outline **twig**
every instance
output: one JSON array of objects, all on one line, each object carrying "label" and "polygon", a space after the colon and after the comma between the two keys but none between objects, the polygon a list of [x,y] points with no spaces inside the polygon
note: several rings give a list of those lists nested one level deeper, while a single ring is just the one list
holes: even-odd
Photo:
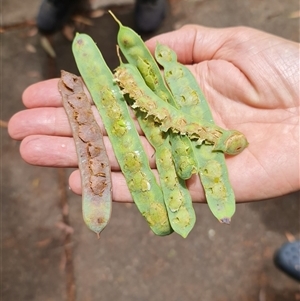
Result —
[{"label": "twig", "polygon": [[5,31],[17,29],[19,28],[30,27],[36,26],[36,22],[33,20],[26,20],[26,21],[18,23],[16,23],[5,25],[0,27],[0,33],[4,33]]},{"label": "twig", "polygon": [[[75,279],[73,263],[72,240],[72,231],[62,231],[65,235],[64,240],[64,245],[65,265],[66,281],[67,297],[67,301],[76,301],[76,292]],[[71,228],[69,220],[69,210],[67,210],[68,206],[68,199],[66,189],[66,172],[63,168],[58,170],[59,189],[60,199],[60,204],[62,216],[62,223],[67,227]]]}]

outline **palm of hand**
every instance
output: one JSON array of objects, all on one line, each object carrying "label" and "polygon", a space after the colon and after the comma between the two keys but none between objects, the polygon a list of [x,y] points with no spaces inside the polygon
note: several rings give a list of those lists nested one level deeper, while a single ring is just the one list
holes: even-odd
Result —
[{"label": "palm of hand", "polygon": [[[245,134],[251,144],[240,155],[228,157],[228,168],[231,182],[235,192],[237,201],[251,201],[279,196],[299,189],[299,78],[299,48],[298,44],[255,30],[245,28],[213,29],[196,26],[186,26],[179,30],[156,37],[148,42],[149,48],[153,51],[157,40],[175,50],[180,61],[188,66],[196,76],[212,110],[216,123],[225,128],[236,129]],[[75,149],[66,115],[61,105],[61,98],[57,88],[57,79],[34,84],[23,93],[23,102],[29,109],[19,112],[10,119],[9,132],[12,137],[23,141],[20,148],[21,154],[26,161],[35,165],[68,167],[77,165]],[[123,177],[113,156],[113,151],[109,147],[108,152],[111,156],[111,162],[113,170],[114,201],[130,201],[130,195]],[[199,180],[194,177],[188,183],[194,201],[204,201],[204,196],[200,194],[201,186]],[[74,192],[81,193],[80,177],[78,171],[71,175],[69,183]],[[148,152],[150,159],[153,165],[153,156]],[[145,139],[141,137],[146,146]]]},{"label": "palm of hand", "polygon": [[299,164],[297,159],[299,148],[299,101],[297,75],[299,71],[299,49],[297,44],[280,39],[270,40],[270,36],[252,30],[248,33],[238,28],[236,34],[219,48],[208,61],[196,56],[192,59],[202,62],[190,66],[191,71],[195,74],[212,109],[216,123],[231,129],[238,129],[246,135],[250,144],[243,153],[235,157],[228,158],[229,169],[236,192],[240,200],[262,199],[283,194],[292,187],[296,190],[299,185]]}]

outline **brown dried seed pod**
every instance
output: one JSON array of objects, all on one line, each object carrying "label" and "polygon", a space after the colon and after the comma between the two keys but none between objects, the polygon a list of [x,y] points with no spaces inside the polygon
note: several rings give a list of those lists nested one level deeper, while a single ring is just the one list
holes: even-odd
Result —
[{"label": "brown dried seed pod", "polygon": [[62,70],[59,85],[59,89],[62,96],[63,105],[68,116],[74,138],[78,160],[78,164],[81,176],[82,190],[82,204],[83,218],[88,227],[93,231],[99,235],[101,231],[105,228],[110,218],[112,205],[112,199],[111,176],[109,160],[104,145],[101,130],[94,118],[89,100],[83,90],[83,83],[81,79],[75,75]]}]

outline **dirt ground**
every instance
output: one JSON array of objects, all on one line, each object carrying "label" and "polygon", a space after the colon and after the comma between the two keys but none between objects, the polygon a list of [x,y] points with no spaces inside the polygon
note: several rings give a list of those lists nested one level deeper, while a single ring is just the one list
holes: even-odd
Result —
[{"label": "dirt ground", "polygon": [[[22,1],[2,1],[1,10],[3,15],[1,31],[1,237],[1,301],[27,301],[99,301],[103,300],[138,301],[195,301],[285,301],[300,300],[299,284],[276,269],[272,260],[275,250],[290,238],[300,238],[299,219],[299,192],[269,201],[238,205],[237,211],[231,226],[220,225],[211,214],[205,204],[196,204],[197,224],[186,240],[175,234],[164,238],[154,236],[133,204],[114,204],[111,221],[99,240],[84,225],[81,214],[81,198],[68,190],[68,176],[72,170],[36,167],[27,164],[20,158],[19,143],[8,136],[5,122],[17,111],[24,109],[21,100],[22,91],[29,85],[44,79],[58,76],[61,68],[78,74],[71,52],[71,43],[60,31],[51,37],[57,58],[50,58],[43,49],[34,22],[40,0]],[[160,29],[152,35],[172,30],[188,23],[192,23],[215,27],[222,27],[242,25],[254,27],[299,42],[299,3],[295,0],[284,1],[280,0],[227,1],[217,0],[170,0],[168,14]],[[82,13],[85,19],[76,18],[76,29],[89,34],[96,40],[111,69],[118,64],[115,49],[117,26],[108,13],[93,19]],[[114,11],[125,25],[133,27],[133,3],[112,2]],[[102,1],[97,0],[97,7],[106,10]],[[69,211],[61,210],[67,206]]]}]

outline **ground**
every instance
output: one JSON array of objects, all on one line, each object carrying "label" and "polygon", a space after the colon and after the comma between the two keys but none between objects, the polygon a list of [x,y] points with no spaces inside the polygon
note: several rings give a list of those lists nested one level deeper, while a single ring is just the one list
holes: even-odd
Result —
[{"label": "ground", "polygon": [[[272,200],[238,205],[236,213],[230,227],[219,224],[211,214],[205,204],[196,204],[197,224],[186,240],[175,234],[162,238],[153,235],[133,204],[113,204],[112,220],[99,239],[84,225],[81,214],[81,198],[68,190],[67,177],[72,170],[35,167],[27,164],[20,158],[19,143],[9,138],[5,123],[15,112],[24,109],[21,100],[22,91],[30,84],[45,79],[58,76],[61,68],[78,74],[71,52],[71,43],[60,31],[51,38],[56,55],[55,59],[49,57],[41,46],[40,37],[35,28],[34,21],[39,5],[39,0],[30,0],[20,3],[16,0],[1,3],[3,15],[1,31],[1,224],[1,301],[21,300],[36,301],[78,300],[91,301],[112,300],[133,301],[137,300],[162,301],[203,300],[208,301],[266,301],[285,301],[300,300],[299,285],[275,268],[272,260],[275,250],[290,238],[299,238],[299,193],[292,194]],[[220,27],[242,25],[254,27],[299,42],[299,1],[263,0],[246,1],[238,0],[227,1],[217,0],[171,0],[167,16],[161,28],[153,34],[169,31],[188,23],[195,23],[207,26]],[[106,12],[102,17],[80,20],[77,16],[77,29],[91,35],[97,42],[110,67],[115,67],[118,63],[114,50],[116,41],[117,25]],[[110,1],[115,12],[125,25],[133,26],[133,2]],[[106,9],[107,1],[93,1],[94,9]],[[83,24],[90,20],[92,25]]]}]

